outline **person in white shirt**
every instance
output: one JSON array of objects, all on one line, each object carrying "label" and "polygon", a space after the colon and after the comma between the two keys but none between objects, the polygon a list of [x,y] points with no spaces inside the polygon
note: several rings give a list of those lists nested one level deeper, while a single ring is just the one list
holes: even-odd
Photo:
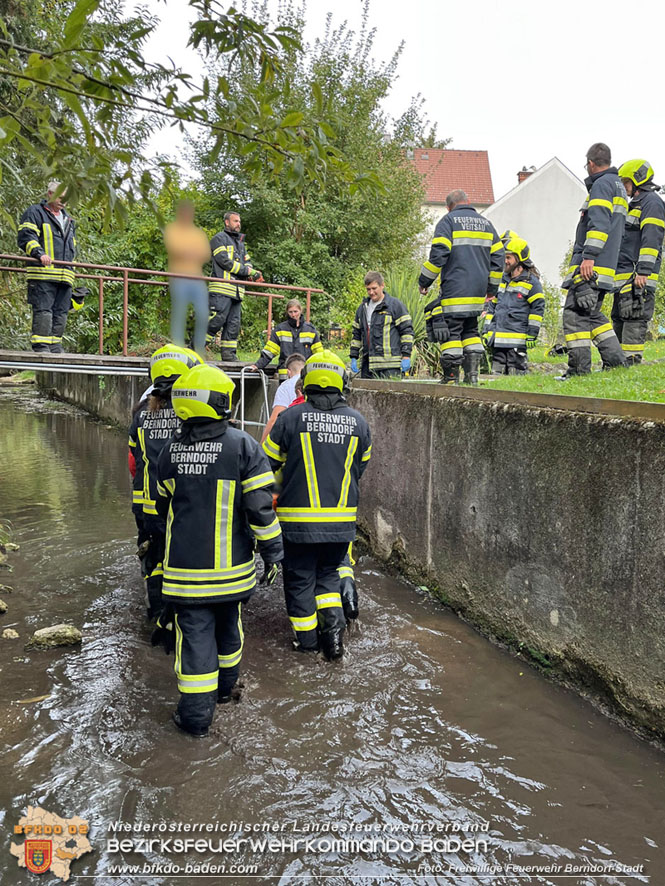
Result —
[{"label": "person in white shirt", "polygon": [[262,434],[261,443],[265,440],[273,426],[279,414],[289,407],[296,397],[295,386],[302,370],[305,364],[305,358],[300,354],[293,354],[288,357],[285,365],[287,370],[288,378],[278,388],[274,398],[272,411],[268,422]]}]

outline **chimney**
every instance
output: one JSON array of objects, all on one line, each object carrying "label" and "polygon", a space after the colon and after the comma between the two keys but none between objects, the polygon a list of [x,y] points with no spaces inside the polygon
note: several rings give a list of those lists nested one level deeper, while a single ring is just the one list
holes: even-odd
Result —
[{"label": "chimney", "polygon": [[524,181],[531,175],[532,175],[535,170],[535,166],[531,166],[528,170],[524,165],[522,169],[517,173],[518,179],[518,183],[522,183]]}]

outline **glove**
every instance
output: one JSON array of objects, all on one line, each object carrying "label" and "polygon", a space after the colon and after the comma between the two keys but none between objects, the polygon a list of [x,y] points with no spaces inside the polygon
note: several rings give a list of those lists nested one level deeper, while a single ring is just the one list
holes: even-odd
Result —
[{"label": "glove", "polygon": [[257,270],[254,270],[250,275],[250,279],[255,282],[265,282],[263,276],[261,272]]},{"label": "glove", "polygon": [[351,369],[352,373],[358,373],[358,367],[357,358],[352,357],[350,361]]},{"label": "glove", "polygon": [[537,346],[537,338],[535,337],[531,337],[526,339],[526,345],[527,349],[531,349]]},{"label": "glove", "polygon": [[262,557],[264,565],[264,572],[260,584],[267,586],[274,584],[278,574],[280,561],[275,562],[271,562]]},{"label": "glove", "polygon": [[447,324],[442,314],[438,313],[433,315],[431,320],[433,339],[435,342],[444,343],[450,339],[450,332]]},{"label": "glove", "polygon": [[482,337],[484,344],[486,348],[492,348],[494,343],[495,335],[495,330],[488,330],[483,333]]},{"label": "glove", "polygon": [[619,315],[621,320],[627,321],[632,319],[633,309],[633,297],[629,294],[627,295],[619,295]]},{"label": "glove", "polygon": [[627,319],[640,320],[643,316],[645,288],[639,289],[633,286],[631,309],[631,316]]},{"label": "glove", "polygon": [[72,308],[74,311],[78,311],[83,308],[85,298],[89,293],[88,287],[82,286],[74,290],[71,298],[72,304]]},{"label": "glove", "polygon": [[530,349],[536,347],[539,333],[539,329],[532,327],[527,327],[527,335],[526,346]]},{"label": "glove", "polygon": [[340,593],[344,614],[347,621],[357,619],[359,614],[358,597],[357,591],[354,579],[349,576],[345,576],[340,583]]},{"label": "glove", "polygon": [[596,306],[598,302],[598,290],[591,284],[597,280],[597,274],[595,271],[590,281],[585,281],[579,274],[574,277],[573,284],[573,290],[575,302],[578,309],[584,313],[590,313]]},{"label": "glove", "polygon": [[401,360],[401,372],[408,372],[411,367],[411,362],[410,357],[403,357]]},{"label": "glove", "polygon": [[154,647],[161,644],[164,650],[167,655],[174,651],[175,647],[174,612],[173,604],[166,604],[163,608],[158,617],[156,622],[157,626],[151,636],[151,645]]}]

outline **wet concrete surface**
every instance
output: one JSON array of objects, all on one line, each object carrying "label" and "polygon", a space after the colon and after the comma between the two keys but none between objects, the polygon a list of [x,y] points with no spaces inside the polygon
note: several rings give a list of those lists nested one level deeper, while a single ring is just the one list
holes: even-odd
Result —
[{"label": "wet concrete surface", "polygon": [[[15,626],[21,640],[0,640],[0,738],[3,760],[0,800],[0,884],[61,883],[48,873],[37,877],[18,868],[8,849],[14,827],[29,805],[89,820],[94,851],[73,863],[71,883],[271,883],[582,884],[665,883],[665,756],[491,644],[420,591],[381,573],[371,560],[361,560],[356,570],[361,599],[361,621],[348,639],[346,659],[336,665],[292,652],[280,588],[260,589],[245,610],[244,695],[239,704],[218,707],[210,738],[201,741],[178,733],[169,720],[177,696],[171,658],[150,646],[129,503],[125,436],[31,392],[1,390],[0,401],[0,519],[10,520],[21,551],[10,555],[13,573],[0,568],[0,583],[13,586],[0,627]],[[169,846],[124,853],[106,851],[110,822],[213,824],[210,852],[178,854]],[[332,847],[324,843],[271,852],[244,846],[234,855],[214,852],[219,840],[267,823],[280,829],[278,837],[306,839],[316,825],[338,829],[314,838],[396,838],[400,849]],[[35,629],[66,621],[83,629],[83,643],[79,649],[25,652],[23,646]],[[184,872],[186,863],[257,865],[253,876],[234,874],[204,879]],[[113,864],[180,864],[180,874],[116,873]],[[426,840],[447,838],[450,844],[429,852]],[[453,836],[476,841],[470,850],[457,849]],[[561,867],[560,873],[533,873],[533,865]],[[589,873],[566,873],[566,866],[589,866]],[[642,866],[642,873],[624,872],[620,866]]]}]

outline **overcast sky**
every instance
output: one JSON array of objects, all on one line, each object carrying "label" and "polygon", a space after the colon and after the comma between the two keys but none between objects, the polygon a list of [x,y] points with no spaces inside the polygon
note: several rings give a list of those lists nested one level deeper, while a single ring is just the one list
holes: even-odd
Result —
[{"label": "overcast sky", "polygon": [[[608,142],[616,165],[633,157],[646,157],[654,167],[658,183],[665,183],[665,125],[663,121],[665,6],[662,0],[592,3],[587,0],[548,2],[499,3],[494,0],[409,0],[373,0],[369,20],[377,30],[375,56],[388,59],[403,39],[405,45],[396,80],[385,110],[397,117],[418,92],[424,97],[427,116],[438,125],[438,136],[452,138],[451,148],[488,150],[496,200],[517,184],[516,172],[524,166],[541,166],[555,155],[582,179],[586,148],[595,141]],[[163,21],[147,47],[150,58],[170,54],[176,62],[203,70],[197,58],[184,50],[188,35],[184,24],[190,15],[186,0],[148,1]],[[360,27],[361,0],[309,0],[306,41],[322,33],[327,12],[333,10],[335,24],[347,20],[354,29]],[[179,135],[165,131],[154,142],[156,150],[178,153]]]}]

